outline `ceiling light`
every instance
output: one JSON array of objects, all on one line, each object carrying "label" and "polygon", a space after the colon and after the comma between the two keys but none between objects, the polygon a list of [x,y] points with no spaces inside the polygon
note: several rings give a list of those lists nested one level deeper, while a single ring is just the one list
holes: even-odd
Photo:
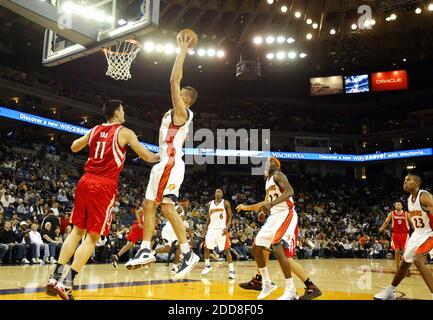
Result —
[{"label": "ceiling light", "polygon": [[272,60],[274,58],[274,54],[272,53],[268,53],[266,56],[266,57],[268,60]]},{"label": "ceiling light", "polygon": [[273,4],[274,0],[267,0],[268,5],[269,4]]},{"label": "ceiling light", "polygon": [[296,18],[300,18],[302,16],[301,12],[297,11],[296,13],[295,11],[295,16]]},{"label": "ceiling light", "polygon": [[199,56],[204,56],[206,53],[207,52],[203,49],[199,49],[197,53]]},{"label": "ceiling light", "polygon": [[216,53],[215,49],[214,49],[210,48],[212,49],[208,49],[207,53],[209,57],[214,57]]},{"label": "ceiling light", "polygon": [[336,34],[336,30],[335,29],[331,29],[330,32],[331,35],[335,35]]},{"label": "ceiling light", "polygon": [[416,7],[415,13],[417,14],[421,14],[422,13],[422,9],[418,7],[417,9]]},{"label": "ceiling light", "polygon": [[144,50],[147,52],[153,52],[155,50],[155,46],[153,42],[149,41],[145,43],[144,46]]},{"label": "ceiling light", "polygon": [[266,42],[269,44],[270,44],[274,43],[275,39],[273,36],[269,36],[266,38]]},{"label": "ceiling light", "polygon": [[278,52],[276,56],[277,58],[277,59],[281,60],[284,59],[285,55],[285,53],[283,52]]},{"label": "ceiling light", "polygon": [[281,5],[281,11],[284,13],[286,13],[288,9],[287,6],[283,5],[282,7]]},{"label": "ceiling light", "polygon": [[356,30],[357,29],[357,25],[356,24],[352,24],[351,27],[352,30]]},{"label": "ceiling light", "polygon": [[291,44],[295,42],[295,39],[291,37],[287,39],[287,43]]},{"label": "ceiling light", "polygon": [[433,11],[433,3],[431,3],[430,5],[429,3],[428,9],[429,11]]},{"label": "ceiling light", "polygon": [[302,53],[299,55],[301,59],[303,59],[308,56],[307,55],[306,53]]},{"label": "ceiling light", "polygon": [[254,38],[253,42],[257,45],[258,45],[262,44],[263,40],[263,38],[259,36],[258,36]]},{"label": "ceiling light", "polygon": [[311,25],[313,23],[312,19],[307,19],[306,23],[309,25]]},{"label": "ceiling light", "polygon": [[312,27],[314,28],[312,29],[317,29],[318,28],[318,24],[317,23],[313,23]]},{"label": "ceiling light", "polygon": [[307,39],[310,40],[311,40],[313,36],[312,35],[311,33],[308,33],[306,36]]},{"label": "ceiling light", "polygon": [[288,57],[293,60],[293,58],[294,60],[297,56],[296,52],[292,51],[290,53],[289,51]]},{"label": "ceiling light", "polygon": [[222,50],[218,50],[217,52],[217,56],[220,58],[224,57],[225,56],[225,52]]},{"label": "ceiling light", "polygon": [[279,36],[278,38],[277,36],[277,43],[281,43],[280,44],[286,41],[286,40],[283,36]]}]

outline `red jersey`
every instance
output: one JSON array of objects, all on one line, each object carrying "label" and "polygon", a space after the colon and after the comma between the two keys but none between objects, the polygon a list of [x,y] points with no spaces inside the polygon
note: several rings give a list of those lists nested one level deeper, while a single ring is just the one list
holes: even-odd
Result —
[{"label": "red jersey", "polygon": [[88,144],[90,149],[88,161],[86,163],[84,169],[87,173],[110,179],[117,183],[119,176],[123,169],[126,156],[126,149],[121,147],[118,142],[118,136],[119,132],[123,127],[119,124],[102,124],[94,127],[91,132]]},{"label": "red jersey", "polygon": [[392,211],[392,233],[409,233],[409,226],[407,220],[407,214],[403,209],[399,215],[396,210]]}]

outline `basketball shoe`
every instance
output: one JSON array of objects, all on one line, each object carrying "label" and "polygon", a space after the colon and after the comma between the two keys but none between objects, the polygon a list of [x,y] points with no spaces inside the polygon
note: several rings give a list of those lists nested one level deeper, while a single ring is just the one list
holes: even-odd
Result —
[{"label": "basketball shoe", "polygon": [[374,296],[374,299],[377,300],[396,300],[396,294],[395,290],[394,290],[389,287],[387,288],[386,288],[382,291]]},{"label": "basketball shoe", "polygon": [[281,296],[276,300],[298,300],[297,296],[296,295],[296,290],[292,289],[292,290],[286,288],[282,296]]},{"label": "basketball shoe", "polygon": [[209,273],[212,269],[212,266],[210,265],[206,266],[204,266],[206,267],[202,270],[201,275],[205,275]]},{"label": "basketball shoe", "polygon": [[74,298],[72,294],[72,286],[65,286],[63,283],[59,282],[55,285],[54,289],[57,294],[63,300],[74,300]]},{"label": "basketball shoe", "polygon": [[229,278],[230,280],[234,280],[235,278],[235,271],[229,271]]},{"label": "basketball shoe", "polygon": [[261,300],[265,298],[271,294],[274,291],[278,288],[278,286],[274,284],[272,282],[268,284],[266,283],[262,285],[262,289],[260,293],[257,298],[259,300]]},{"label": "basketball shoe", "polygon": [[262,289],[262,279],[261,275],[258,274],[252,278],[249,282],[241,283],[238,285],[243,289],[248,290],[252,290],[261,291]]},{"label": "basketball shoe", "polygon": [[300,298],[299,296],[299,300],[312,300],[322,295],[322,293],[318,287],[314,286],[309,286],[311,287],[306,288],[304,293]]},{"label": "basketball shoe", "polygon": [[196,266],[200,259],[191,249],[189,252],[183,255],[182,256],[181,260],[181,264],[177,272],[174,277],[176,278],[174,279],[179,279],[183,278]]},{"label": "basketball shoe", "polygon": [[143,248],[138,251],[134,258],[128,261],[125,265],[126,269],[131,270],[137,269],[156,261],[156,259],[154,255],[154,252],[147,248]]}]

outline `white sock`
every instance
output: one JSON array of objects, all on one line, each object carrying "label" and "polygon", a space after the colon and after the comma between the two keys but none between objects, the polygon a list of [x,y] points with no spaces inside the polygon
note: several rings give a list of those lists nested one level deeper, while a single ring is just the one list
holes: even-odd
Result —
[{"label": "white sock", "polygon": [[232,270],[234,272],[235,271],[234,268],[234,264],[233,263],[229,263],[228,265],[229,267],[229,269],[230,273]]},{"label": "white sock", "polygon": [[396,287],[392,285],[390,285],[388,289],[389,289],[389,290],[394,292],[396,289]]},{"label": "white sock", "polygon": [[180,249],[182,254],[185,254],[189,252],[190,250],[188,243],[182,243],[184,244],[180,244]]},{"label": "white sock", "polygon": [[294,285],[293,278],[287,278],[289,279],[285,279],[285,285],[286,289],[290,290],[291,291],[295,290]]},{"label": "white sock", "polygon": [[259,271],[262,276],[262,280],[264,283],[265,284],[270,285],[271,281],[269,273],[267,267],[263,267],[265,268],[259,268]]},{"label": "white sock", "polygon": [[149,249],[150,251],[151,242],[149,241],[145,241],[143,240],[141,245],[141,249]]},{"label": "white sock", "polygon": [[205,266],[211,267],[210,266],[210,259],[205,259]]}]

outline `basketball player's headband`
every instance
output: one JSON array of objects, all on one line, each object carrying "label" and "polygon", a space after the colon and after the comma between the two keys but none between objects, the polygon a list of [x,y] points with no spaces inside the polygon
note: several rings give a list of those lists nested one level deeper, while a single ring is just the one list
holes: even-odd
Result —
[{"label": "basketball player's headband", "polygon": [[279,169],[281,168],[281,164],[279,159],[275,157],[271,157],[268,159],[273,160],[276,162],[278,169]]}]

